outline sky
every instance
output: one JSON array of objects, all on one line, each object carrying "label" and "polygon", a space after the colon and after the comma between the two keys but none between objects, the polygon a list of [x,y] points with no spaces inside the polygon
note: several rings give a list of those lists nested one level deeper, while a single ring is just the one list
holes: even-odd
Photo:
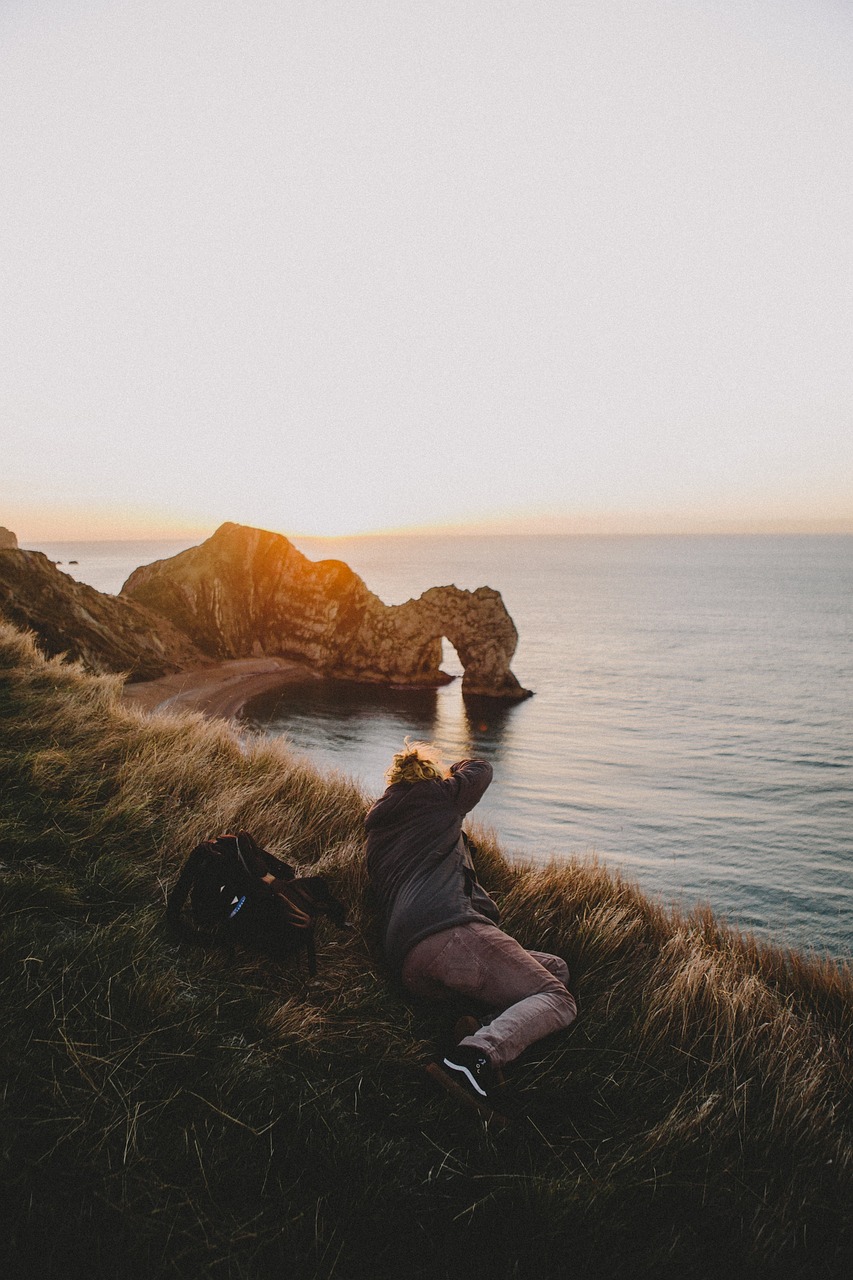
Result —
[{"label": "sky", "polygon": [[853,5],[836,0],[75,0],[0,0],[0,521],[23,540],[202,535],[228,519],[286,533],[324,535],[429,527],[556,532],[853,531]]}]

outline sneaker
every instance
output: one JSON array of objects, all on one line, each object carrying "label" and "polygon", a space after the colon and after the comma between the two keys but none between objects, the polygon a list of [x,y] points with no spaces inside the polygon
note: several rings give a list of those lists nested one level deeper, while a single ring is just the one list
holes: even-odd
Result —
[{"label": "sneaker", "polygon": [[496,1088],[498,1083],[495,1071],[488,1059],[480,1050],[472,1046],[458,1046],[442,1059],[442,1066],[448,1074],[453,1073],[452,1078],[484,1099]]},{"label": "sneaker", "polygon": [[482,1025],[480,1020],[472,1015],[462,1015],[455,1021],[452,1033],[452,1047],[457,1046],[461,1040],[473,1036],[480,1030]]}]

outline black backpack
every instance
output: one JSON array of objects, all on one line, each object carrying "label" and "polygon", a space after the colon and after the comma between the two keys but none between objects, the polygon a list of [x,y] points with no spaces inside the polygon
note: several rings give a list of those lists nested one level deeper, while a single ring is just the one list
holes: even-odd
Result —
[{"label": "black backpack", "polygon": [[[310,975],[316,974],[314,928],[318,915],[326,915],[341,927],[348,928],[344,905],[331,894],[324,876],[298,877],[293,868],[264,849],[245,830],[203,842],[191,852],[167,898],[167,921],[183,937],[201,943],[239,945],[282,959],[306,950]],[[182,913],[189,898],[190,926]]]}]

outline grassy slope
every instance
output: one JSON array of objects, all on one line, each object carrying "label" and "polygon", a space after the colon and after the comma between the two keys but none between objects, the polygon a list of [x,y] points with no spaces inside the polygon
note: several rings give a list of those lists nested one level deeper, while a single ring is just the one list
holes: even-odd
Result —
[{"label": "grassy slope", "polygon": [[[241,745],[228,728],[190,716],[146,718],[117,704],[118,681],[42,660],[18,632],[0,626],[2,938],[3,1224],[0,1269],[10,1276],[415,1277],[845,1275],[852,1260],[851,1040],[853,983],[848,972],[741,940],[704,915],[675,917],[596,864],[574,862],[536,872],[509,867],[486,834],[482,877],[503,904],[506,926],[523,940],[564,954],[575,976],[583,1014],[571,1032],[529,1050],[513,1075],[524,1115],[510,1131],[496,1133],[435,1089],[420,1071],[447,1019],[389,990],[377,960],[360,856],[364,798],[346,779],[319,775],[275,744]],[[164,887],[198,838],[244,825],[276,852],[329,874],[359,927],[353,936],[322,929],[319,979],[309,983],[299,965],[277,967],[175,945],[162,926]]]}]

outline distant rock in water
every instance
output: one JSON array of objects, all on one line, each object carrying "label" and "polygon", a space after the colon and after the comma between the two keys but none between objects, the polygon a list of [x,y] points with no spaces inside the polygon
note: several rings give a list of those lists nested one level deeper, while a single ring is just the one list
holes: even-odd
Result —
[{"label": "distant rock in water", "polygon": [[18,541],[14,532],[0,525],[0,550],[9,549],[16,549],[18,546]]},{"label": "distant rock in water", "polygon": [[65,654],[72,660],[79,660],[93,673],[128,672],[131,680],[149,680],[205,662],[204,655],[165,619],[132,600],[101,593],[61,572],[43,553],[9,548],[0,551],[0,614],[13,625],[34,632],[43,651],[49,656]]},{"label": "distant rock in water", "polygon": [[133,571],[120,594],[166,617],[204,653],[216,659],[277,656],[303,659],[325,674],[372,682],[434,686],[450,679],[440,668],[443,635],[454,645],[464,669],[463,693],[513,699],[529,697],[509,668],[519,636],[498,592],[483,586],[472,592],[452,586],[434,587],[415,600],[396,606],[385,605],[345,563],[333,560],[310,562],[282,535],[227,522],[201,545]]}]

